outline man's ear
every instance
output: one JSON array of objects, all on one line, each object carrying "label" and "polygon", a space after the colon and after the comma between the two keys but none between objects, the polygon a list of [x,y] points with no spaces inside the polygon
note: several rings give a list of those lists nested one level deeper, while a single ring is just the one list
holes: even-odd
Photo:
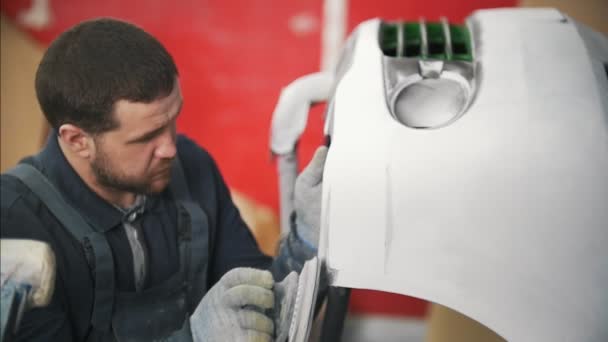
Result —
[{"label": "man's ear", "polygon": [[89,158],[92,154],[92,149],[94,148],[94,144],[92,142],[91,136],[83,130],[77,126],[70,124],[65,124],[60,126],[58,132],[59,138],[62,144],[73,153],[83,158]]}]

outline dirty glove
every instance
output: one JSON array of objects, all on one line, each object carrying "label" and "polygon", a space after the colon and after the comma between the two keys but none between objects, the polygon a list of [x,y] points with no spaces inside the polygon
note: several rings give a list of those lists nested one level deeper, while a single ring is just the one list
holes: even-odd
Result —
[{"label": "dirty glove", "polygon": [[236,268],[227,273],[207,292],[190,318],[190,324],[193,340],[209,342],[224,341],[273,341],[274,327],[273,320],[264,313],[266,310],[273,309],[275,304],[273,291],[274,281],[272,274],[268,271],[257,270],[252,268]]},{"label": "dirty glove", "polygon": [[303,171],[296,179],[294,199],[296,218],[297,235],[307,244],[315,249],[318,247],[320,227],[321,204],[322,196],[322,181],[323,171],[327,154],[327,147],[321,146],[316,151],[311,161]]}]

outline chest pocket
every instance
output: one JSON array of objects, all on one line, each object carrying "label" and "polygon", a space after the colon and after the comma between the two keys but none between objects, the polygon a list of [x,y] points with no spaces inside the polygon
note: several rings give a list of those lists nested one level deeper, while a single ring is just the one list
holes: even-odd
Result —
[{"label": "chest pocket", "polygon": [[147,341],[166,337],[172,334],[183,336],[189,335],[188,315],[207,291],[207,279],[209,256],[209,225],[207,216],[200,206],[192,201],[186,185],[181,164],[177,158],[174,163],[170,187],[178,206],[185,210],[188,219],[182,221],[178,228],[180,259],[180,268],[176,274],[162,284],[150,290],[126,295],[116,293],[113,255],[107,240],[103,233],[95,230],[73,207],[69,205],[44,175],[33,166],[21,163],[7,173],[20,179],[45,205],[62,224],[82,245],[95,280],[94,299],[91,321],[92,331],[88,340]]}]

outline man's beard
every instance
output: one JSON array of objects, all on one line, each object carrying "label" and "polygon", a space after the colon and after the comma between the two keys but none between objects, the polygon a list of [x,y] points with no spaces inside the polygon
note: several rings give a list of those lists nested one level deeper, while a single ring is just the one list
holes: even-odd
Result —
[{"label": "man's beard", "polygon": [[99,149],[95,158],[91,164],[91,168],[99,184],[115,190],[140,194],[147,194],[152,193],[152,185],[147,181],[143,179],[139,180],[130,179],[113,171],[113,168],[106,153]]}]

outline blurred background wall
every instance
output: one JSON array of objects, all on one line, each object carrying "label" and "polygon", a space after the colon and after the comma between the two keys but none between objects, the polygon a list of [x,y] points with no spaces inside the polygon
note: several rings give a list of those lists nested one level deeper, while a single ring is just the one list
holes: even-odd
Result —
[{"label": "blurred background wall", "polygon": [[[246,220],[250,225],[264,252],[273,254],[279,233],[277,176],[268,148],[270,118],[282,87],[301,75],[331,67],[347,34],[361,21],[374,17],[415,20],[422,16],[432,21],[446,15],[452,22],[460,22],[475,9],[511,6],[552,6],[604,33],[608,33],[608,0],[567,1],[563,0],[469,0],[456,1],[436,0],[415,1],[391,0],[366,1],[362,0],[157,0],[153,1],[137,0],[1,0],[1,34],[1,171],[14,166],[19,159],[38,150],[47,134],[47,128],[35,98],[33,83],[35,70],[45,48],[60,32],[85,19],[102,16],[109,16],[131,21],[155,35],[173,55],[178,66],[185,102],[177,127],[211,152],[218,163]],[[380,340],[423,341],[491,341],[501,339],[481,325],[449,309],[413,298],[364,290],[353,290],[344,340],[375,341]],[[318,107],[311,114],[309,127],[300,144],[301,165],[305,165],[322,139],[322,115],[324,108]]]}]

